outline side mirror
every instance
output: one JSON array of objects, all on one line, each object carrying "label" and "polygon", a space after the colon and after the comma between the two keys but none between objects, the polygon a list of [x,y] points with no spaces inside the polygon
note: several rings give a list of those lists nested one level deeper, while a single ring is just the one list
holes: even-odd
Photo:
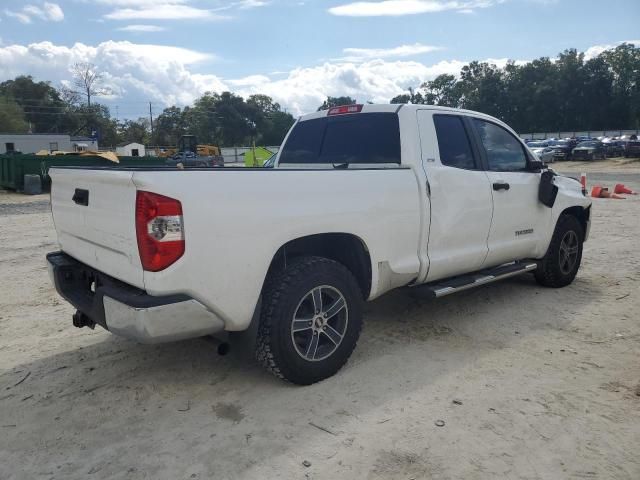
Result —
[{"label": "side mirror", "polygon": [[543,169],[545,165],[542,161],[534,160],[529,160],[527,168],[530,171],[539,171]]}]

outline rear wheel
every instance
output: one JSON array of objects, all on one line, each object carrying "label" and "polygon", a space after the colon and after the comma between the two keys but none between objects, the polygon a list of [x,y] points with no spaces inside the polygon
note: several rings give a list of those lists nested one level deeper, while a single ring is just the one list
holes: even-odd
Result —
[{"label": "rear wheel", "polygon": [[355,347],[362,327],[362,294],[356,280],[348,269],[338,262],[320,257],[301,257],[292,261],[285,270],[275,274],[267,280],[263,294],[262,309],[255,356],[270,371],[277,376],[293,383],[304,385],[311,384],[334,375],[347,361]]},{"label": "rear wheel", "polygon": [[584,233],[582,226],[575,216],[569,215],[561,215],[559,219],[547,252],[534,272],[535,278],[540,285],[556,288],[563,287],[572,283],[580,266],[582,256]]}]

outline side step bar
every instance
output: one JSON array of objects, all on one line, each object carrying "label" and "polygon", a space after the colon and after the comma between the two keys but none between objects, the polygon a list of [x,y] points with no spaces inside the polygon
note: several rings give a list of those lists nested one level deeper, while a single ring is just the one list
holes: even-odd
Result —
[{"label": "side step bar", "polygon": [[414,287],[418,292],[423,292],[437,298],[480,286],[535,270],[538,264],[530,260],[530,262],[517,262],[488,269],[435,282]]}]

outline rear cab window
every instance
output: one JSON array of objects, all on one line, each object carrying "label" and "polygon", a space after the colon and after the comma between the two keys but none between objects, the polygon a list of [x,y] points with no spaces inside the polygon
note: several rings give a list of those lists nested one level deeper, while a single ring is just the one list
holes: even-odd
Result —
[{"label": "rear cab window", "polygon": [[338,115],[299,121],[293,129],[284,145],[279,158],[279,164],[328,164],[339,165],[362,164],[401,164],[400,132],[398,114],[389,112],[374,112]]},{"label": "rear cab window", "polygon": [[449,115],[437,114],[433,116],[437,139],[441,164],[443,165],[463,169],[476,169],[477,167],[467,132],[463,122],[462,117],[455,115]]}]

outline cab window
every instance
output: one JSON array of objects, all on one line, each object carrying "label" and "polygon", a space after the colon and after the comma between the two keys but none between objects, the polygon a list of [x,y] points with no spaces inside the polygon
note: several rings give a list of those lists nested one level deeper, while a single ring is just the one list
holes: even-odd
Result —
[{"label": "cab window", "polygon": [[527,158],[524,150],[521,144],[510,132],[498,125],[474,117],[473,121],[486,153],[489,170],[506,172],[511,171],[526,171],[527,167]]},{"label": "cab window", "polygon": [[401,150],[398,114],[380,112],[333,116],[301,121],[296,124],[284,145],[280,155],[279,164],[317,164],[322,163],[345,164],[381,164],[388,163],[401,164]]},{"label": "cab window", "polygon": [[440,156],[440,160],[443,165],[463,169],[476,169],[475,161],[463,121],[461,117],[454,115],[433,115]]}]

